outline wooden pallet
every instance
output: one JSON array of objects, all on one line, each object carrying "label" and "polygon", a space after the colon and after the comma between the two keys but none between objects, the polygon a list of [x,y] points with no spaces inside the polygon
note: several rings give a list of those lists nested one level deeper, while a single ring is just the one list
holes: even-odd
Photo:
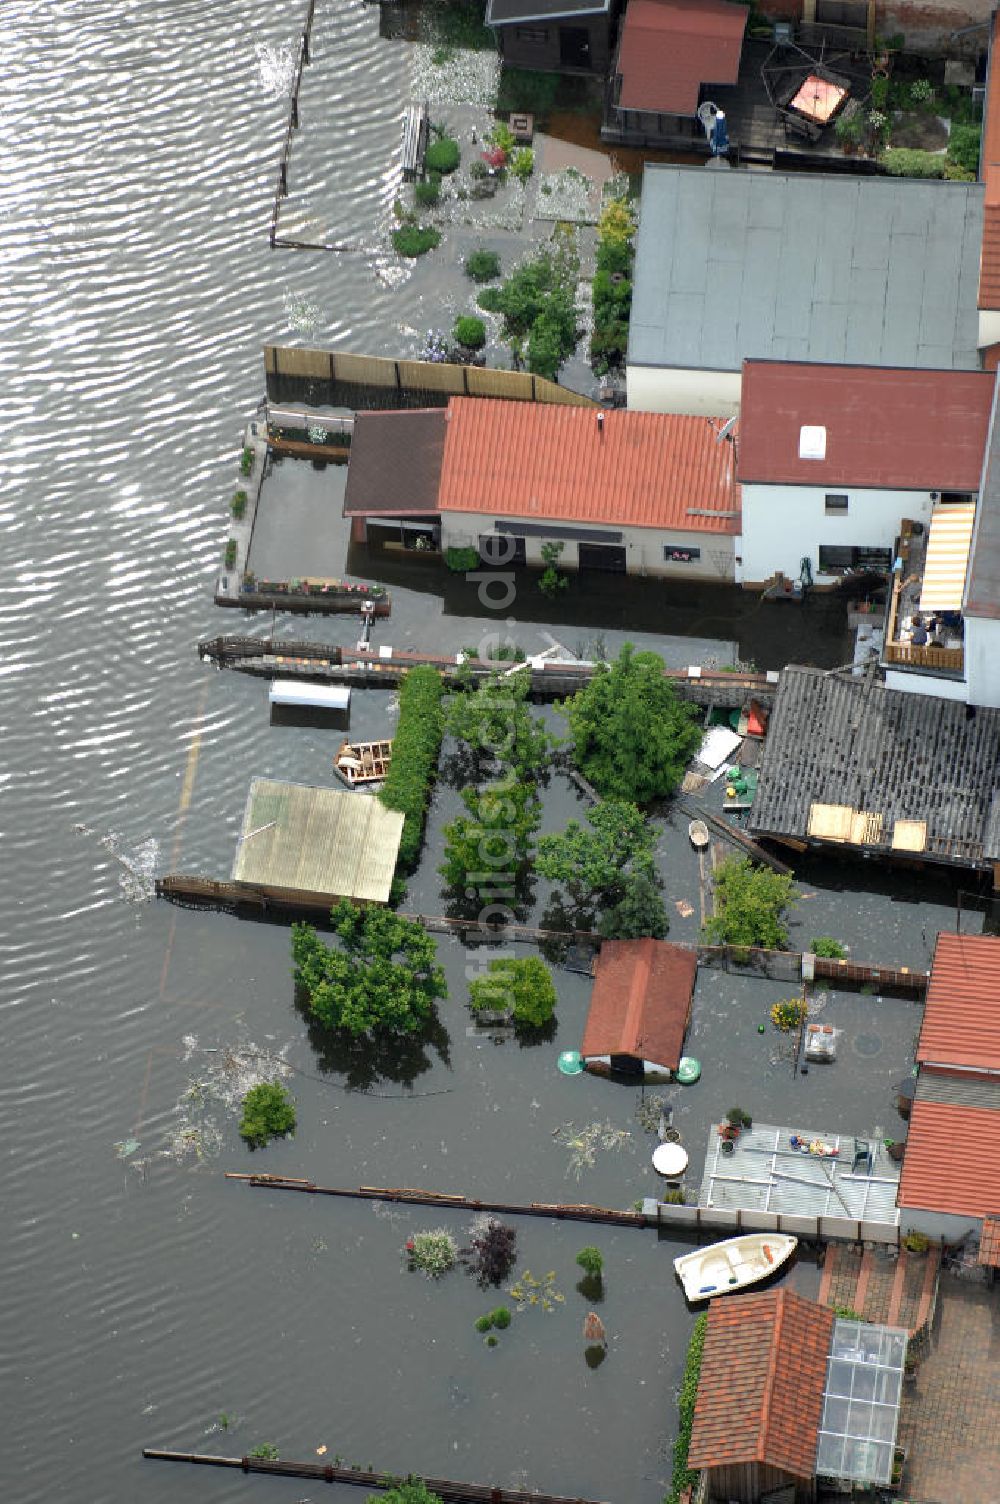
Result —
[{"label": "wooden pallet", "polygon": [[334,761],[334,769],[350,787],[384,780],[391,763],[392,753],[392,740],[376,741],[367,743],[351,742],[345,740],[339,748]]}]

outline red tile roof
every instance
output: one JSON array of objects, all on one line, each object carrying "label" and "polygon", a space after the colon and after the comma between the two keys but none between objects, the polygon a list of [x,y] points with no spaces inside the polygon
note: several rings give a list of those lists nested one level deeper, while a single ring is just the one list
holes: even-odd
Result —
[{"label": "red tile roof", "polygon": [[1000,12],[994,12],[991,40],[991,53],[980,160],[980,176],[986,185],[978,306],[982,309],[1000,309],[1000,45]]},{"label": "red tile roof", "polygon": [[834,1317],[833,1312],[786,1289],[764,1293],[729,1296],[711,1301],[688,1459],[693,1469],[756,1462],[779,1468],[800,1478],[813,1477],[827,1363]]},{"label": "red tile roof", "polygon": [[697,111],[702,83],[735,84],[738,77],[743,36],[749,10],[728,0],[629,0],[622,31],[617,70],[622,79],[618,103],[622,109],[692,115]]},{"label": "red tile roof", "polygon": [[[995,378],[984,371],[933,370],[749,360],[743,364],[738,476],[741,483],[837,485],[900,489],[978,491],[981,482]],[[800,430],[804,425],[826,428],[826,459],[812,460],[799,458]]]},{"label": "red tile roof", "polygon": [[450,401],[438,504],[441,511],[489,513],[493,515],[728,534],[739,533],[739,493],[734,480],[733,444],[716,439],[721,420],[620,410],[600,413],[588,408],[487,399],[455,398]]},{"label": "red tile roof", "polygon": [[675,1071],[682,1054],[697,969],[696,953],[656,939],[604,942],[600,952],[582,1048],[584,1058],[618,1054],[651,1061]]},{"label": "red tile roof", "polygon": [[918,1063],[932,1063],[985,1070],[1000,1070],[1000,937],[940,933],[937,938],[916,1056]]},{"label": "red tile roof", "polygon": [[1000,1209],[1000,1113],[993,1109],[916,1099],[911,1109],[897,1202],[899,1206],[972,1217],[983,1217]]}]

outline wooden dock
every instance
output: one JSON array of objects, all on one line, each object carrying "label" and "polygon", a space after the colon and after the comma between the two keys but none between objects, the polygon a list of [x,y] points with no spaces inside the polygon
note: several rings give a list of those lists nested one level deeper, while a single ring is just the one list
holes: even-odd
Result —
[{"label": "wooden dock", "polygon": [[[220,1467],[251,1473],[300,1478],[329,1483],[342,1483],[373,1489],[388,1490],[398,1486],[404,1479],[388,1473],[347,1467],[340,1464],[271,1460],[247,1456],[228,1457],[143,1447],[143,1459]],[[590,1501],[532,1491],[509,1490],[489,1485],[469,1484],[425,1476],[422,1480],[430,1492],[437,1495],[447,1504],[601,1504],[601,1501]]]}]

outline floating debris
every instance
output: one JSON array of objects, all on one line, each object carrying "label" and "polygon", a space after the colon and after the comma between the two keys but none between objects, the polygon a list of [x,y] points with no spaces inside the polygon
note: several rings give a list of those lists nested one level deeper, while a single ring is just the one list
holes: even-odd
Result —
[{"label": "floating debris", "polygon": [[117,1153],[117,1157],[122,1160],[126,1159],[130,1156],[138,1151],[141,1146],[141,1142],[134,1138],[128,1138],[115,1144],[114,1147]]},{"label": "floating debris", "polygon": [[319,325],[321,317],[319,307],[302,296],[294,293],[286,293],[284,301],[286,318],[290,327],[297,332],[306,333],[313,333]]},{"label": "floating debris", "polygon": [[571,1123],[563,1125],[552,1132],[553,1136],[570,1151],[570,1159],[566,1174],[573,1173],[579,1180],[584,1169],[594,1167],[598,1150],[610,1151],[623,1149],[631,1140],[631,1131],[617,1128],[609,1121],[595,1121],[579,1130]]},{"label": "floating debris", "polygon": [[295,61],[291,44],[285,44],[280,46],[264,43],[256,43],[255,50],[259,83],[264,97],[268,99],[279,99],[289,95],[294,72]]},{"label": "floating debris", "polygon": [[595,224],[599,216],[593,181],[571,166],[560,172],[545,174],[539,180],[538,191],[532,214],[532,218],[579,224]]},{"label": "floating debris", "polygon": [[411,46],[411,98],[424,100],[433,106],[463,105],[482,106],[486,101],[491,107],[498,91],[500,64],[496,51],[444,47],[432,41],[421,41]]},{"label": "floating debris", "polygon": [[291,1071],[281,1054],[248,1041],[245,1046],[199,1049],[196,1036],[184,1037],[185,1061],[200,1053],[204,1058],[204,1067],[196,1076],[189,1076],[188,1083],[177,1104],[179,1120],[172,1131],[165,1154],[180,1163],[194,1161],[201,1162],[220,1154],[224,1141],[224,1131],[212,1108],[236,1114],[244,1098],[255,1085],[283,1081]]},{"label": "floating debris", "polygon": [[648,1094],[641,1099],[634,1115],[637,1122],[645,1132],[652,1133],[659,1131],[661,1119],[666,1114],[667,1104],[666,1098],[659,1094]]}]

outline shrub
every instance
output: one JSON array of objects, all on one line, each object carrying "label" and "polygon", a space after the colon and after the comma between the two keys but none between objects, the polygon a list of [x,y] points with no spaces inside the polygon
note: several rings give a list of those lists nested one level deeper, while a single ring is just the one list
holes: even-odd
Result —
[{"label": "shrub", "polygon": [[425,254],[440,244],[441,234],[435,227],[404,224],[392,232],[392,243],[398,254],[410,258],[416,258]]},{"label": "shrub", "polygon": [[470,981],[470,1005],[474,1011],[509,1012],[515,1025],[527,1028],[540,1028],[547,1024],[554,1015],[557,999],[556,989],[549,969],[539,957],[531,956],[520,958],[502,958],[490,961],[486,976]]},{"label": "shrub", "polygon": [[296,1124],[296,1116],[294,1103],[280,1083],[260,1083],[249,1090],[243,1100],[243,1110],[239,1128],[240,1135],[252,1149],[264,1147],[271,1139],[284,1136],[294,1131]]},{"label": "shrub", "polygon": [[619,902],[605,912],[600,921],[599,932],[604,939],[635,939],[649,937],[661,939],[666,936],[669,926],[665,905],[654,878],[645,871],[627,874],[623,896]]},{"label": "shrub", "polygon": [[458,344],[470,350],[478,350],[486,343],[486,331],[484,323],[480,318],[472,316],[460,316],[456,320],[453,330],[453,337]]},{"label": "shrub", "polygon": [[505,1330],[511,1325],[511,1314],[508,1308],[504,1307],[497,1307],[490,1314],[490,1318],[494,1327],[498,1330]]},{"label": "shrub", "polygon": [[489,132],[487,139],[492,145],[500,149],[508,156],[512,153],[516,144],[514,135],[508,123],[504,121],[497,121]]},{"label": "shrub", "polygon": [[425,154],[425,168],[428,173],[446,175],[454,172],[460,164],[460,149],[457,141],[448,137],[443,137],[429,144]]},{"label": "shrub", "polygon": [[800,1024],[806,1015],[807,1011],[806,1004],[800,999],[795,998],[773,1003],[770,1012],[772,1021],[781,1032],[790,1032]]},{"label": "shrub", "polygon": [[708,939],[714,943],[741,947],[784,948],[788,939],[787,929],[782,921],[784,912],[793,902],[791,877],[783,876],[763,866],[756,866],[746,858],[733,857],[720,864],[715,875],[716,913],[706,921],[705,930]]},{"label": "shrub", "polygon": [[889,103],[889,78],[883,74],[873,77],[871,85],[870,100],[872,107],[881,110],[886,110]]},{"label": "shrub", "polygon": [[827,936],[814,937],[811,943],[813,954],[819,957],[830,959],[845,959],[847,954],[845,947],[834,938]]},{"label": "shrub", "polygon": [[231,512],[234,518],[238,519],[242,518],[245,512],[248,500],[247,491],[240,489],[235,492],[232,498],[230,505]]},{"label": "shrub", "polygon": [[435,205],[439,202],[441,193],[441,176],[437,173],[432,173],[424,180],[414,183],[414,198],[417,205],[427,207]]},{"label": "shrub", "polygon": [[421,851],[425,816],[436,772],[444,724],[442,704],[443,686],[439,672],[428,666],[420,666],[408,671],[400,690],[398,718],[390,767],[378,797],[387,808],[402,812],[406,816],[399,851],[397,866],[407,873],[415,867]]},{"label": "shrub", "polygon": [[946,161],[943,174],[944,179],[949,181],[972,182],[976,181],[978,176],[977,172],[968,170],[950,161]]},{"label": "shrub", "polygon": [[517,1254],[516,1249],[517,1235],[514,1227],[489,1217],[484,1222],[479,1219],[473,1224],[469,1247],[462,1250],[462,1257],[481,1288],[501,1285],[507,1278],[516,1262]]},{"label": "shrub", "polygon": [[835,1316],[845,1320],[864,1321],[865,1319],[862,1313],[847,1305],[834,1305],[833,1312]]},{"label": "shrub", "polygon": [[477,305],[485,311],[492,312],[500,312],[502,300],[500,288],[487,287],[477,295]]},{"label": "shrub", "polygon": [[686,1199],[684,1190],[681,1188],[675,1188],[665,1192],[661,1199],[662,1203],[670,1205],[684,1205]]},{"label": "shrub", "polygon": [[496,1336],[491,1333],[491,1334],[487,1336],[485,1340],[487,1346],[492,1348],[498,1346],[498,1340]]},{"label": "shrub", "polygon": [[445,563],[449,570],[458,573],[465,573],[479,567],[480,557],[478,548],[471,547],[449,547],[445,552]]},{"label": "shrub", "polygon": [[239,465],[240,471],[243,476],[249,476],[253,469],[255,454],[254,449],[248,445],[242,448]]},{"label": "shrub", "polygon": [[909,88],[910,103],[916,108],[928,108],[935,103],[936,95],[935,88],[928,78],[918,78],[912,82]]},{"label": "shrub", "polygon": [[598,223],[598,237],[600,242],[624,246],[630,244],[636,232],[636,222],[634,212],[628,200],[620,197],[608,199],[601,212]]},{"label": "shrub", "polygon": [[395,1486],[383,1493],[370,1495],[365,1504],[444,1504],[440,1497],[429,1490],[423,1480],[411,1474],[404,1480],[398,1480]]},{"label": "shrub", "polygon": [[225,567],[230,569],[235,566],[237,557],[237,541],[233,538],[229,538],[226,543],[224,559],[225,563]]},{"label": "shrub", "polygon": [[522,183],[528,181],[534,170],[534,153],[532,148],[526,146],[515,149],[510,158],[510,166],[513,173]]},{"label": "shrub", "polygon": [[457,1261],[457,1248],[453,1237],[443,1227],[429,1231],[413,1234],[406,1240],[405,1249],[408,1267],[422,1271],[430,1278],[437,1279],[452,1269]]},{"label": "shrub", "polygon": [[947,147],[947,157],[949,162],[974,174],[978,173],[980,153],[981,129],[978,124],[952,124]]},{"label": "shrub", "polygon": [[689,1345],[679,1399],[679,1428],[673,1451],[673,1469],[670,1493],[666,1497],[663,1504],[679,1504],[682,1493],[698,1481],[698,1473],[688,1468],[688,1455],[699,1382],[708,1315],[703,1313],[696,1320]]},{"label": "shrub", "polygon": [[860,114],[839,115],[834,124],[834,132],[838,141],[842,143],[859,143],[863,134],[864,124]]},{"label": "shrub", "polygon": [[464,263],[465,272],[475,282],[486,282],[495,278],[500,274],[501,266],[501,258],[496,252],[484,249],[478,249],[467,256]]},{"label": "shrub", "polygon": [[418,1034],[432,1018],[435,1000],[446,996],[444,973],[436,963],[434,939],[418,924],[385,907],[357,907],[344,899],[331,910],[332,923],[341,944],[335,948],[324,944],[310,925],[301,922],[291,926],[295,984],[304,992],[310,1013],[324,1026],[355,1037],[367,1034]]},{"label": "shrub", "polygon": [[599,1250],[593,1245],[587,1245],[577,1254],[575,1262],[588,1275],[592,1277],[600,1277],[603,1271],[603,1257]]},{"label": "shrub", "polygon": [[904,1245],[909,1252],[916,1254],[923,1254],[927,1252],[930,1245],[930,1241],[926,1234],[913,1230],[906,1234],[903,1240]]},{"label": "shrub", "polygon": [[478,1317],[474,1323],[477,1331],[481,1333],[485,1333],[491,1329],[493,1322],[491,1314],[485,1314]]},{"label": "shrub", "polygon": [[936,153],[915,149],[889,147],[883,152],[881,160],[889,175],[929,179],[940,178],[944,175],[944,158]]},{"label": "shrub", "polygon": [[272,1461],[276,1461],[280,1460],[278,1447],[272,1443],[261,1443],[250,1450],[247,1455],[252,1458]]}]

